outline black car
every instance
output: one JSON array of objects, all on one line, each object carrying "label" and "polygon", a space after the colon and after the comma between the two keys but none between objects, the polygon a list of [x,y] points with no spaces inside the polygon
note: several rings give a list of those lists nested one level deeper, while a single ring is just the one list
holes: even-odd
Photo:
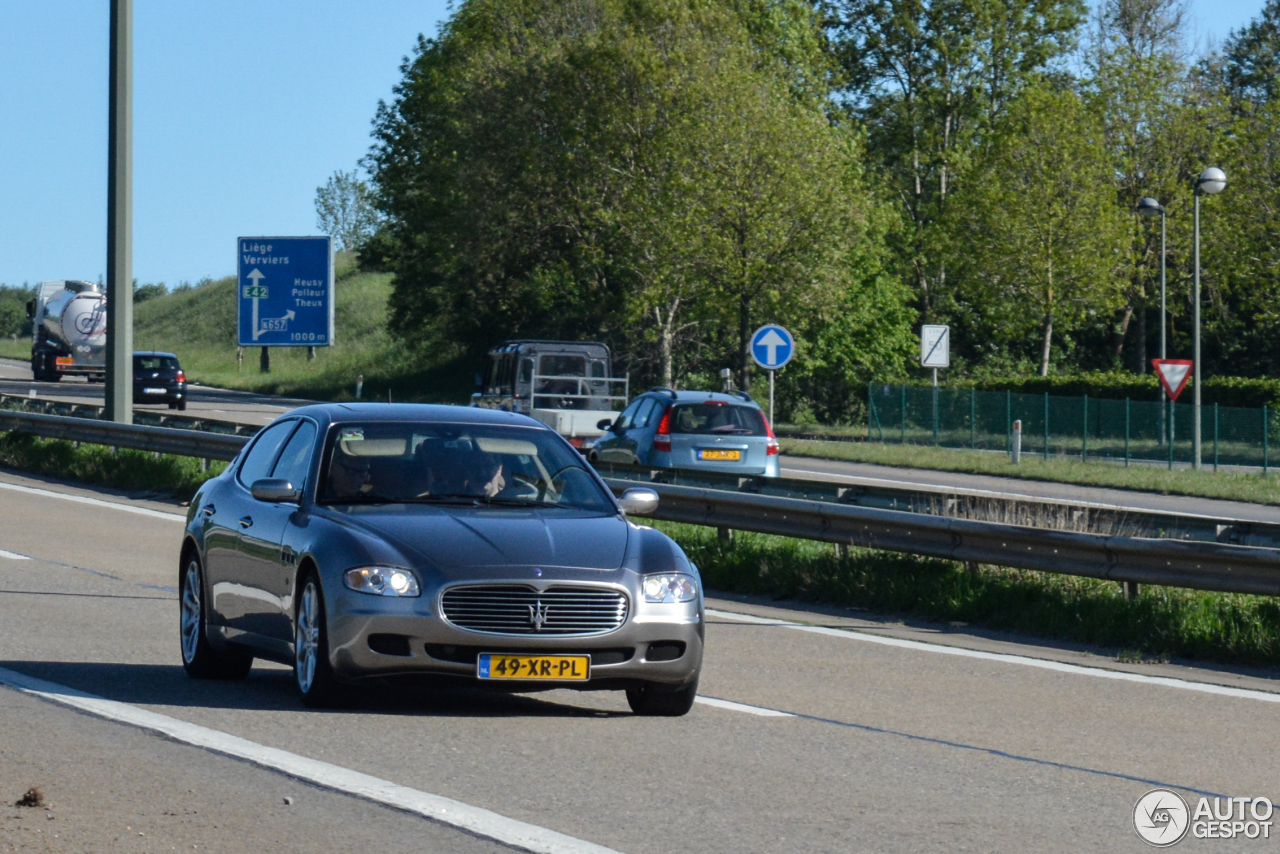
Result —
[{"label": "black car", "polygon": [[187,386],[185,374],[181,368],[177,356],[173,353],[147,351],[133,353],[133,403],[167,403],[170,409],[185,410],[187,401]]}]

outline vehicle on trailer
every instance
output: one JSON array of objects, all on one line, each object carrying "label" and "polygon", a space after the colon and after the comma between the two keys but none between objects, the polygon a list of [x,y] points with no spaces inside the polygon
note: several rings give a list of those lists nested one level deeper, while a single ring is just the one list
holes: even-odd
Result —
[{"label": "vehicle on trailer", "polygon": [[697,391],[679,391],[658,387],[637,397],[613,420],[601,420],[599,427],[606,432],[603,437],[590,443],[584,450],[590,461],[669,468],[702,470],[769,477],[779,477],[779,444],[763,411],[745,392],[722,393]]},{"label": "vehicle on trailer", "polygon": [[292,664],[302,701],[310,705],[341,703],[361,680],[432,673],[515,693],[555,688],[623,691],[637,714],[684,715],[694,702],[703,654],[705,609],[699,573],[674,540],[628,517],[654,512],[659,497],[649,488],[628,489],[618,500],[578,452],[548,426],[518,414],[473,408],[410,404],[322,404],[295,409],[261,430],[221,475],[204,483],[190,504],[181,552],[179,579],[181,650],[186,672],[196,678],[243,678],[255,657]]},{"label": "vehicle on trailer", "polygon": [[170,409],[185,410],[187,403],[187,381],[177,356],[173,353],[153,351],[133,352],[133,402],[137,404],[167,404]]},{"label": "vehicle on trailer", "polygon": [[94,283],[76,280],[42,281],[38,286],[35,298],[27,303],[27,314],[33,325],[31,363],[34,380],[55,382],[68,375],[84,376],[92,381],[101,381],[105,378],[107,305],[106,294]]},{"label": "vehicle on trailer", "polygon": [[604,418],[612,419],[629,398],[629,377],[612,377],[611,350],[604,343],[531,340],[510,340],[491,350],[486,373],[477,376],[481,390],[472,395],[472,406],[526,414],[547,425],[566,438],[576,447],[603,434],[597,425]]}]

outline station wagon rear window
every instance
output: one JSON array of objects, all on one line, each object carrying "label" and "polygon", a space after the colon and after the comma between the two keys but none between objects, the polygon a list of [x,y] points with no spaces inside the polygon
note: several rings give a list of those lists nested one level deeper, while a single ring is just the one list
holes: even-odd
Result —
[{"label": "station wagon rear window", "polygon": [[752,407],[715,402],[690,404],[678,404],[674,406],[671,414],[670,429],[673,434],[706,434],[766,436],[767,432],[763,415],[760,410]]}]

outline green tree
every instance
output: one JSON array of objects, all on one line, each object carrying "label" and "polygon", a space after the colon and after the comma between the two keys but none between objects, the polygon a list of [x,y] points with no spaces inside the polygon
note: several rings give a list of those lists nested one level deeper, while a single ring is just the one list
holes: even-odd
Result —
[{"label": "green tree", "polygon": [[357,250],[373,234],[378,222],[377,212],[373,204],[368,185],[357,177],[356,172],[345,172],[338,170],[330,177],[324,186],[317,188],[315,200],[317,215],[317,227],[325,234],[331,235],[334,239],[337,250]]},{"label": "green tree", "polygon": [[475,352],[509,335],[608,339],[630,364],[650,364],[664,381],[701,366],[677,358],[677,344],[695,342],[711,364],[730,354],[749,383],[745,336],[757,318],[830,307],[843,297],[856,272],[848,264],[854,244],[872,234],[861,225],[879,203],[860,177],[857,142],[848,128],[831,123],[824,109],[828,70],[813,15],[802,3],[755,0],[716,4],[678,0],[507,0],[472,0],[461,5],[438,39],[421,43],[391,104],[380,107],[370,161],[392,248],[386,255],[396,276],[395,329],[404,336],[440,335]]},{"label": "green tree", "polygon": [[[1179,228],[1191,205],[1190,176],[1207,143],[1203,122],[1194,105],[1185,60],[1185,10],[1179,0],[1106,0],[1095,12],[1086,61],[1090,74],[1083,87],[1086,105],[1101,120],[1104,138],[1113,166],[1116,204],[1122,211],[1131,212],[1140,197],[1157,197]],[[1152,304],[1152,287],[1158,289],[1160,239],[1158,227],[1129,216],[1127,234],[1117,245],[1124,261],[1125,298],[1116,317],[1110,320],[1110,363],[1120,363],[1127,340],[1131,339],[1132,366],[1139,374],[1146,371],[1148,305]],[[1182,256],[1181,244],[1173,246],[1174,273]],[[1131,334],[1131,322],[1136,318],[1136,336]]]},{"label": "green tree", "polygon": [[1230,96],[1238,103],[1259,106],[1273,101],[1280,92],[1280,0],[1268,0],[1259,16],[1242,29],[1231,33],[1222,48],[1220,62],[1223,83]]},{"label": "green tree", "polygon": [[827,0],[824,5],[834,52],[846,73],[844,94],[853,110],[869,127],[869,151],[882,170],[905,216],[898,251],[902,272],[915,285],[917,305],[923,320],[937,319],[947,294],[946,219],[951,194],[963,181],[990,124],[1033,75],[1046,69],[1073,47],[1085,8],[1081,0]]},{"label": "green tree", "polygon": [[985,308],[984,321],[989,334],[1009,347],[1037,336],[1039,374],[1048,375],[1053,341],[1071,332],[1089,313],[1114,311],[1123,296],[1117,270],[1117,249],[1126,228],[1126,216],[1115,204],[1111,165],[1099,125],[1072,90],[1043,84],[1029,87],[1010,104],[1008,113],[994,129],[989,150],[955,203],[965,211],[964,221],[956,226],[955,240],[964,247],[964,275],[967,297]]}]

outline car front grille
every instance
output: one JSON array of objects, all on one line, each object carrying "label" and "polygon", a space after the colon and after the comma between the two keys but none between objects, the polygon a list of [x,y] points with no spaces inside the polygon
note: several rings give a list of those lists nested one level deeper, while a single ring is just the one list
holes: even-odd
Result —
[{"label": "car front grille", "polygon": [[444,617],[454,625],[474,631],[508,635],[588,635],[609,632],[621,627],[627,618],[629,603],[625,593],[607,588],[571,585],[556,585],[540,591],[531,586],[512,584],[508,585],[471,585],[449,588],[441,598]]}]

